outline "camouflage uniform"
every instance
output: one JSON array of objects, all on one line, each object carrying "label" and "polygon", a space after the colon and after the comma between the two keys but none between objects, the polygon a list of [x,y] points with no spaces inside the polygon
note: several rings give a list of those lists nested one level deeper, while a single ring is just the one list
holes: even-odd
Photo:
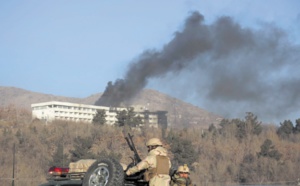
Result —
[{"label": "camouflage uniform", "polygon": [[[167,155],[167,150],[160,146],[153,149],[148,153],[147,157],[135,166],[128,169],[126,173],[127,175],[131,175],[141,171],[145,169],[151,173],[150,175],[149,186],[169,186],[170,182],[169,170],[171,166],[171,164],[170,160]],[[157,163],[158,161],[162,162],[158,165]],[[164,172],[164,174],[160,174],[159,172]],[[162,158],[163,160],[158,160]]]},{"label": "camouflage uniform", "polygon": [[171,186],[192,186],[192,182],[190,178],[189,177],[187,178],[180,177],[178,174],[176,174],[172,177]]}]

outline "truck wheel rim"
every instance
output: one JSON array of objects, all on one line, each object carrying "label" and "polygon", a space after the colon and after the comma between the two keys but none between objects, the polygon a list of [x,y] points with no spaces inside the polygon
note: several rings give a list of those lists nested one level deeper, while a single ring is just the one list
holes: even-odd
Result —
[{"label": "truck wheel rim", "polygon": [[104,186],[108,183],[109,175],[109,171],[106,166],[101,166],[99,167],[93,171],[92,175],[90,177],[89,182],[89,186]]}]

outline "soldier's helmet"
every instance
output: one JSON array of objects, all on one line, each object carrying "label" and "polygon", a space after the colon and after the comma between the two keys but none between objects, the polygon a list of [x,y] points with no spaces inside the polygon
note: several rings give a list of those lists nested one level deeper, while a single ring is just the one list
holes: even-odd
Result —
[{"label": "soldier's helmet", "polygon": [[187,164],[182,165],[184,166],[179,166],[177,170],[178,174],[179,172],[182,173],[189,173],[189,169],[187,165]]},{"label": "soldier's helmet", "polygon": [[147,147],[152,146],[162,146],[162,141],[161,143],[160,139],[156,138],[152,138],[148,140],[146,144]]}]

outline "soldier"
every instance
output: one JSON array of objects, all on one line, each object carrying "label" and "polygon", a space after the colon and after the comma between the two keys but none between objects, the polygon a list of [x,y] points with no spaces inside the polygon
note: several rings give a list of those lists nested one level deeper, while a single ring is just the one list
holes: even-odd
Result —
[{"label": "soldier", "polygon": [[130,168],[126,171],[126,175],[131,175],[146,169],[146,171],[144,175],[144,179],[149,182],[149,186],[169,186],[170,182],[169,170],[171,166],[171,163],[169,158],[167,155],[167,150],[163,147],[162,146],[162,142],[157,138],[151,138],[146,144],[146,145],[148,149],[148,154],[146,158],[137,164],[137,165]]},{"label": "soldier", "polygon": [[171,186],[192,186],[192,182],[189,176],[189,169],[187,165],[185,163],[184,166],[179,166],[177,170],[176,175],[175,173],[173,177],[172,175]]}]

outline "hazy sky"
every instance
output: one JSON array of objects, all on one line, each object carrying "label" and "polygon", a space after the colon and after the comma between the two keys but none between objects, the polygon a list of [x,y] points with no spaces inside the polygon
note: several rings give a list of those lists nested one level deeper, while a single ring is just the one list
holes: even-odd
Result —
[{"label": "hazy sky", "polygon": [[[160,74],[147,76],[145,87],[155,89],[193,104],[210,111],[230,117],[245,117],[244,113],[249,111],[253,112],[266,121],[281,121],[285,119],[291,119],[300,118],[300,83],[298,75],[300,64],[299,50],[300,38],[300,1],[296,0],[194,0],[134,1],[130,0],[122,1],[103,1],[31,0],[22,1],[10,0],[0,2],[0,86],[11,86],[42,93],[71,97],[86,97],[96,93],[103,92],[108,82],[127,77],[130,70],[129,64],[139,65],[139,59],[148,51],[158,51],[160,55],[171,50],[177,53],[172,44],[180,32],[185,34],[186,22],[194,11],[204,18],[199,22],[205,29],[212,30],[217,34],[207,34],[207,38],[217,36],[218,32],[224,33],[217,28],[228,28],[234,39],[213,39],[209,40],[216,48],[210,49],[205,53],[197,53],[196,57],[185,59],[192,61],[182,69],[174,71],[167,70]],[[235,39],[235,33],[240,36],[238,48],[229,46],[225,58],[220,57],[221,53],[216,52],[217,48],[224,48]],[[227,22],[221,18],[227,15]],[[243,40],[244,36],[250,40]]]}]

